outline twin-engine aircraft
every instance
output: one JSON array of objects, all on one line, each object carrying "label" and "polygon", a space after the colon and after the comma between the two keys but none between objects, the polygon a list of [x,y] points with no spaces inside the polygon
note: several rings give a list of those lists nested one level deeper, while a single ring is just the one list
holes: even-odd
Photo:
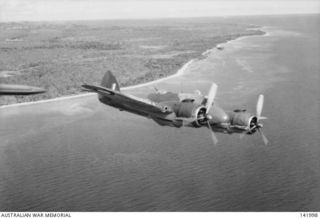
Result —
[{"label": "twin-engine aircraft", "polygon": [[140,98],[127,94],[122,93],[118,82],[112,73],[109,70],[104,76],[100,87],[98,86],[85,84],[81,87],[86,91],[97,92],[99,101],[105,104],[116,108],[121,111],[125,111],[149,118],[150,118],[160,125],[180,128],[184,126],[195,128],[206,127],[210,130],[214,145],[218,142],[215,132],[230,134],[237,133],[242,137],[246,134],[251,135],[257,131],[261,134],[263,142],[267,145],[268,141],[260,129],[264,126],[259,121],[267,118],[261,116],[264,99],[263,95],[259,96],[256,107],[256,115],[252,115],[244,110],[235,110],[228,113],[214,103],[214,101],[217,91],[217,85],[213,82],[207,96],[202,95],[199,90],[193,93],[175,93],[156,90],[156,92],[148,95],[147,99]]}]

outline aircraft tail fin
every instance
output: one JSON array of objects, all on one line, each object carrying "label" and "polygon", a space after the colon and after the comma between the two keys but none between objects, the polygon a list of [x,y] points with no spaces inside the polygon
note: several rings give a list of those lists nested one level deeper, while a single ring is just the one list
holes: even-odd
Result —
[{"label": "aircraft tail fin", "polygon": [[120,87],[118,82],[117,81],[115,77],[109,69],[105,74],[102,80],[101,85],[102,86],[113,90],[120,91]]}]

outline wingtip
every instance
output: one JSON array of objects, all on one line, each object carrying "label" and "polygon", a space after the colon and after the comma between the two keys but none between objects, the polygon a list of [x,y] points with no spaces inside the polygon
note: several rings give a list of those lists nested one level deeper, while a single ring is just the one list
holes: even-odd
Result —
[{"label": "wingtip", "polygon": [[82,84],[81,87],[81,91],[84,92],[93,92],[92,89],[89,88],[91,88],[89,84]]}]

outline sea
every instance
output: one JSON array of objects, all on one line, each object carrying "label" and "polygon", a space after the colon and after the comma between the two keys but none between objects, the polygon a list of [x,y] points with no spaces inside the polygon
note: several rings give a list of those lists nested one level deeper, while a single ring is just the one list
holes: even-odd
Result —
[{"label": "sea", "polygon": [[229,211],[320,211],[320,161],[319,126],[320,14],[310,15],[292,15],[204,18],[213,22],[226,21],[232,23],[238,22],[261,26],[266,35],[245,37],[222,44],[223,50],[211,49],[205,52],[204,58],[193,60],[174,77],[147,85],[123,89],[127,93],[144,97],[156,88],[179,92],[192,92],[199,89],[205,96],[212,82],[218,85],[216,103],[226,110],[245,109],[254,114],[258,95],[263,93],[265,100],[262,115],[268,117],[264,122],[263,131],[270,143],[266,146],[258,133],[240,139],[239,135],[216,134],[219,141],[214,146],[208,128],[175,128],[159,126],[151,120],[111,108],[100,103],[95,94],[0,108],[0,211],[197,211],[206,212]]}]

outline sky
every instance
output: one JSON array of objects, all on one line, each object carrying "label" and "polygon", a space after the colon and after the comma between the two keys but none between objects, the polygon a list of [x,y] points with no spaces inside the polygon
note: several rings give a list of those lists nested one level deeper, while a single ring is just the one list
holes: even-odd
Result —
[{"label": "sky", "polygon": [[15,21],[48,21],[71,20],[113,19],[132,19],[148,18],[146,19],[159,18],[192,17],[227,16],[238,15],[252,15],[275,14],[291,14],[320,13],[320,0],[0,0],[0,22]]}]

